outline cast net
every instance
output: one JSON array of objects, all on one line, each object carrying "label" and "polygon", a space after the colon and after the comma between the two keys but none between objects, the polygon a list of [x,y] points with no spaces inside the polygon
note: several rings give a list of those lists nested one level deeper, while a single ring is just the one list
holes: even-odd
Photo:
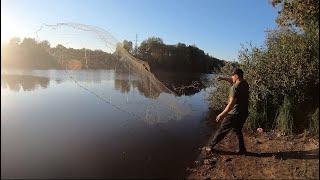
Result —
[{"label": "cast net", "polygon": [[[40,42],[48,42],[49,45],[47,51],[56,59],[66,76],[72,80],[76,85],[107,104],[106,108],[113,108],[121,113],[125,113],[140,120],[144,120],[148,123],[155,123],[162,122],[174,119],[177,120],[191,113],[191,109],[190,104],[177,98],[175,92],[170,89],[151,72],[147,62],[135,57],[132,52],[128,52],[118,40],[106,30],[95,26],[75,23],[60,23],[52,25],[44,24],[40,28],[36,33],[36,40]],[[110,94],[107,90],[110,86],[110,79],[114,79],[114,88],[119,90],[120,94]],[[97,78],[91,76],[93,71],[97,72],[101,72],[102,76],[98,77],[99,85],[103,88],[97,88],[96,84]],[[105,71],[111,72],[105,76]],[[129,89],[137,89],[137,92]],[[139,93],[140,98],[137,97]]]}]

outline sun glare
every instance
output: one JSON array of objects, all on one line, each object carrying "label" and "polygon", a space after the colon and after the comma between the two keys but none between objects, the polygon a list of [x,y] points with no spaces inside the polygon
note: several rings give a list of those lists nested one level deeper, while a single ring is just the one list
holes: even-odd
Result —
[{"label": "sun glare", "polygon": [[4,16],[1,16],[1,43],[9,41],[10,39],[19,35],[18,33],[18,29],[15,23],[11,18],[6,15],[2,15]]}]

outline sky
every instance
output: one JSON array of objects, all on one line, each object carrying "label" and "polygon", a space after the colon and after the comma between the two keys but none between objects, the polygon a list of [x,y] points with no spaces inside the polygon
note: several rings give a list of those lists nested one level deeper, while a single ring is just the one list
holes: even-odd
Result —
[{"label": "sky", "polygon": [[275,21],[277,14],[277,10],[272,7],[268,0],[160,0],[54,0],[1,0],[1,41],[3,42],[14,36],[22,38],[25,37],[34,37],[36,31],[40,28],[42,23],[49,24],[53,24],[65,22],[72,22],[97,26],[106,30],[120,41],[126,39],[135,42],[137,33],[138,39],[138,44],[149,37],[153,36],[162,38],[165,44],[176,44],[180,42],[190,45],[195,45],[210,55],[223,60],[236,61],[238,57],[238,52],[241,48],[241,44],[251,43],[258,46],[262,45],[265,39],[266,31],[276,27]]}]

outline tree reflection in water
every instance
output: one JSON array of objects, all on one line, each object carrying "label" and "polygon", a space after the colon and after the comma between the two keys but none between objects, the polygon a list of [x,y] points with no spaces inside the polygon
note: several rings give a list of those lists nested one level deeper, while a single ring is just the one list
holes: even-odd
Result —
[{"label": "tree reflection in water", "polygon": [[49,84],[50,79],[46,77],[41,77],[29,75],[1,75],[1,87],[4,88],[8,88],[13,91],[20,91],[21,87],[23,91],[32,91],[39,87],[43,88],[47,88]]},{"label": "tree reflection in water", "polygon": [[[199,73],[198,74],[176,73],[172,73],[160,71],[156,71],[155,74],[157,78],[169,87],[170,90],[175,92],[177,96],[187,95],[188,96],[193,95],[199,92],[206,87],[203,83],[201,79],[202,79],[204,75]],[[114,83],[115,89],[123,93],[128,93],[130,90],[130,88],[137,88],[140,94],[146,97],[154,99],[158,98],[163,91],[164,93],[163,89],[159,89],[159,90],[152,88],[152,83],[148,77],[143,76],[139,76],[139,74],[135,74],[116,69],[118,70],[114,71],[115,78]]]}]

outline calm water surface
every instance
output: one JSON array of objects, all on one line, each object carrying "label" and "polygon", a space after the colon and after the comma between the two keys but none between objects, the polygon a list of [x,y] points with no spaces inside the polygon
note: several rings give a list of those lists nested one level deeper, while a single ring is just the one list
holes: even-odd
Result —
[{"label": "calm water surface", "polygon": [[[1,178],[95,178],[152,177],[184,177],[186,167],[191,166],[197,155],[197,150],[207,139],[208,132],[212,130],[205,119],[209,107],[205,100],[208,89],[204,89],[194,95],[175,97],[162,92],[153,98],[138,83],[139,79],[125,74],[116,74],[111,70],[84,70],[72,72],[72,77],[86,87],[125,110],[121,111],[80,87],[62,70],[44,70],[22,71],[2,71],[1,79]],[[148,104],[155,102],[163,97],[173,98],[179,102],[187,102],[191,110],[191,113],[178,119],[172,118],[163,111],[158,112],[156,121],[136,118],[131,114],[124,111],[131,112],[137,115],[145,116]]]}]

